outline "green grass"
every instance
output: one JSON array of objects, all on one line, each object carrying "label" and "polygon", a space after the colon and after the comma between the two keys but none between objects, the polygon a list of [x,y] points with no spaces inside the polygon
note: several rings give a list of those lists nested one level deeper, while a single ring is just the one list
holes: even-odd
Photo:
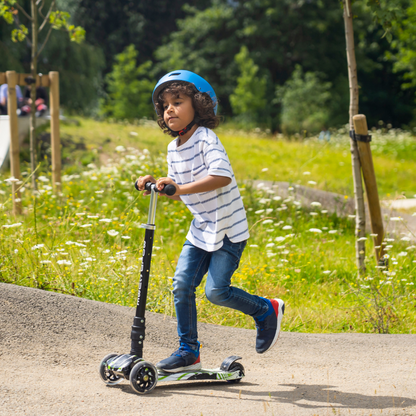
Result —
[{"label": "green grass", "polygon": [[[391,266],[389,271],[375,268],[370,237],[367,246],[367,275],[358,280],[355,266],[354,225],[350,219],[328,214],[322,206],[300,207],[293,196],[281,201],[273,189],[253,188],[250,179],[267,179],[278,173],[277,179],[295,182],[312,180],[332,191],[341,191],[324,175],[331,171],[346,185],[350,179],[349,154],[336,138],[328,145],[312,139],[305,143],[222,132],[221,138],[230,156],[247,211],[251,237],[233,281],[234,285],[261,296],[282,297],[287,306],[283,330],[310,332],[373,332],[375,327],[371,320],[382,307],[390,323],[390,333],[415,333],[416,324],[416,265],[415,246],[401,236],[385,243],[390,246]],[[23,215],[15,219],[11,213],[11,197],[7,174],[0,178],[0,281],[66,293],[91,299],[131,306],[135,306],[144,232],[139,223],[146,223],[149,199],[138,194],[132,186],[136,177],[149,172],[156,177],[166,174],[165,149],[169,138],[152,127],[112,124],[80,119],[80,126],[62,125],[62,139],[71,137],[75,144],[84,138],[86,149],[66,151],[67,163],[62,182],[62,192],[56,196],[52,193],[49,173],[46,169],[38,180],[39,194],[33,197],[27,171],[22,195]],[[158,205],[156,238],[148,300],[148,310],[173,316],[172,275],[192,217],[184,205],[161,197]],[[253,320],[235,311],[211,305],[204,296],[203,283],[197,291],[199,320],[204,322],[253,328]],[[407,163],[414,166],[411,161],[401,163],[391,154],[384,154],[379,148],[374,160],[385,160],[400,167]],[[386,188],[384,192],[392,194],[399,190]],[[374,295],[381,306],[374,309]],[[395,177],[397,181],[402,172],[399,168]],[[341,154],[345,165],[339,167]],[[325,159],[330,166],[321,166]],[[242,178],[250,181],[242,185]]]}]

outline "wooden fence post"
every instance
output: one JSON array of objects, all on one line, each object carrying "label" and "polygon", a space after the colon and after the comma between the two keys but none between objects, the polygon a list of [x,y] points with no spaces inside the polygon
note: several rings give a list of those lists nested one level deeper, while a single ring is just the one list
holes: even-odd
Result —
[{"label": "wooden fence post", "polygon": [[[8,99],[7,101],[10,126],[10,160],[11,174],[15,179],[20,180],[21,176],[20,169],[19,143],[18,136],[17,104],[16,87],[17,77],[15,71],[7,71],[6,75],[8,87]],[[16,191],[20,187],[16,182],[12,182],[13,213],[15,216],[21,214],[21,202],[20,191]]]},{"label": "wooden fence post", "polygon": [[367,196],[372,232],[377,235],[374,239],[374,245],[381,248],[375,250],[376,260],[379,265],[384,265],[383,257],[384,255],[384,248],[382,244],[384,237],[384,230],[380,204],[372,156],[370,145],[370,137],[368,134],[368,128],[366,118],[366,116],[360,114],[353,117],[356,142],[358,147],[362,170]]},{"label": "wooden fence post", "polygon": [[54,72],[49,72],[50,86],[50,105],[51,127],[51,140],[52,162],[52,182],[54,190],[57,191],[61,189],[61,155],[60,132],[59,120],[60,110],[59,78],[59,72],[52,71]]}]

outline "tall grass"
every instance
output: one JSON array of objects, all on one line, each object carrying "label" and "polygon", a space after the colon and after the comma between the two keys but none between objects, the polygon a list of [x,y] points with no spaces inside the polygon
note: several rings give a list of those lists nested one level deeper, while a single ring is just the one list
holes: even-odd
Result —
[{"label": "tall grass", "polygon": [[[121,126],[119,131],[125,131],[124,144],[132,137],[138,146],[124,148],[117,139],[110,158],[103,153],[101,157],[98,148],[86,139],[88,152],[72,153],[73,162],[67,169],[62,179],[62,192],[56,195],[52,191],[49,172],[45,170],[38,180],[38,192],[31,192],[28,172],[23,172],[22,195],[23,215],[15,219],[11,213],[11,182],[7,175],[0,177],[0,281],[66,293],[91,299],[130,306],[135,306],[144,232],[140,225],[147,221],[148,199],[134,190],[133,183],[140,174],[151,173],[156,177],[167,175],[164,152],[146,150],[142,145],[158,134],[152,128]],[[317,202],[303,208],[294,194],[282,200],[276,186],[253,186],[251,181],[242,183],[241,167],[236,162],[241,193],[247,212],[251,236],[240,265],[233,279],[233,284],[257,295],[283,298],[288,306],[282,329],[289,331],[322,332],[371,332],[378,329],[365,309],[373,307],[368,297],[369,281],[358,280],[355,267],[353,219],[335,217]],[[378,269],[372,257],[372,238],[368,239],[367,276],[383,298],[387,300],[390,317],[390,332],[414,333],[416,317],[416,266],[415,245],[405,236],[386,236],[385,244],[391,257],[390,269]],[[192,217],[182,203],[159,197],[156,235],[148,300],[148,310],[173,316],[172,276]],[[205,299],[203,282],[197,291],[199,321],[252,328],[254,320],[235,311],[213,305]],[[275,140],[248,137],[246,146],[240,146],[240,153],[246,158],[247,170],[254,169],[265,174],[274,167],[257,158],[256,153],[264,154],[261,143],[284,148],[288,144]],[[323,144],[311,142],[302,146],[308,149],[318,149]],[[101,126],[95,137],[96,142],[106,138]],[[97,161],[83,167],[82,158]],[[226,149],[238,160],[232,145]],[[297,145],[300,150],[301,143],[289,143],[288,147]],[[232,144],[234,135],[224,139]],[[302,176],[317,178],[312,174]],[[290,176],[278,178],[290,180]]]}]

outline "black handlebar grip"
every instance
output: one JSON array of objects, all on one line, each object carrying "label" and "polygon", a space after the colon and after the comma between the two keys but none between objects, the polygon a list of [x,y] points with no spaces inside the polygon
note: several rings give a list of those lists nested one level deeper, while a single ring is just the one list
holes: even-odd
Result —
[{"label": "black handlebar grip", "polygon": [[[154,188],[155,192],[162,192],[169,196],[171,196],[175,194],[176,192],[176,188],[175,186],[171,184],[165,185],[164,189],[161,191],[160,191],[157,189],[155,184],[151,182],[147,182],[145,185],[145,190],[151,193],[152,185],[154,185]],[[135,183],[135,188],[140,191],[137,184],[137,180]]]}]

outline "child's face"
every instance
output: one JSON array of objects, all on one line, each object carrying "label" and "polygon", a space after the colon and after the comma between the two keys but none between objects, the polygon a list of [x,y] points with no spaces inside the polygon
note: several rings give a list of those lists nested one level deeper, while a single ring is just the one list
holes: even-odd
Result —
[{"label": "child's face", "polygon": [[190,123],[193,121],[195,115],[195,111],[193,107],[191,97],[181,93],[177,94],[165,93],[163,98],[164,98],[163,106],[164,112],[164,120],[166,124],[171,130],[175,131],[179,131],[183,129]]}]

